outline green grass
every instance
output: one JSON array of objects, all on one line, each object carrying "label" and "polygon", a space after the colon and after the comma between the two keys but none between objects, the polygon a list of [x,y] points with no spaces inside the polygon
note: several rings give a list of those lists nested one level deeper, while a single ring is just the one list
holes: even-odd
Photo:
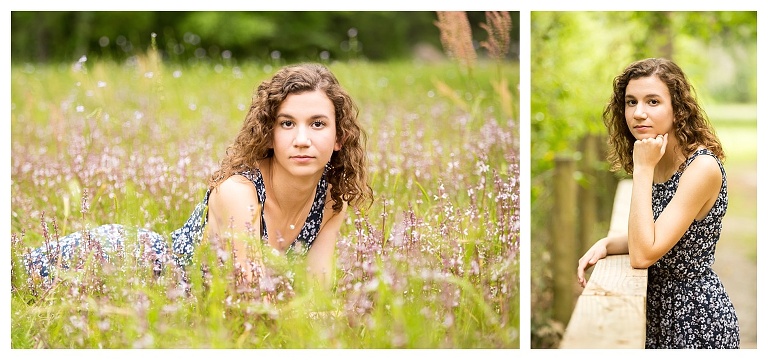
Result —
[{"label": "green grass", "polygon": [[[94,250],[73,261],[80,269],[59,272],[53,285],[26,273],[19,259],[28,247],[43,244],[46,235],[41,224],[46,223],[49,238],[112,222],[151,229],[166,236],[184,222],[205,191],[207,178],[240,127],[256,85],[275,71],[275,66],[252,63],[231,66],[162,64],[144,55],[131,64],[85,62],[83,71],[68,65],[13,65],[11,71],[11,230],[16,239],[12,245],[11,348],[514,348],[519,346],[518,180],[517,64],[481,63],[470,73],[452,63],[429,64],[352,62],[329,65],[359,106],[361,125],[367,130],[371,180],[375,201],[360,213],[350,210],[338,241],[336,283],[330,291],[309,287],[300,261],[269,256],[265,258],[277,288],[252,288],[237,280],[231,261],[222,261],[204,245],[196,253],[195,266],[187,267],[191,289],[179,291],[180,276],[169,266],[161,277],[154,276],[145,259],[127,255],[105,263]],[[506,78],[506,92],[492,86]],[[88,207],[82,212],[81,201],[86,194]]]}]

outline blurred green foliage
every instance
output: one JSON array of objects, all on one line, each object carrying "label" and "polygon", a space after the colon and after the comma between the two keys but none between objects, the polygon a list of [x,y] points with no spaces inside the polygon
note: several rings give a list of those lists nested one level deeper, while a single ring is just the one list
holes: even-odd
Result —
[{"label": "blurred green foliage", "polygon": [[[532,256],[531,261],[532,347],[537,348],[556,346],[558,334],[566,324],[557,324],[550,318],[552,291],[550,284],[553,276],[550,250],[556,241],[549,236],[549,215],[555,207],[552,191],[552,177],[555,157],[563,153],[580,159],[579,142],[586,134],[607,135],[602,120],[602,112],[611,95],[613,79],[632,61],[650,57],[667,57],[678,63],[690,78],[705,111],[724,104],[756,104],[757,82],[757,12],[747,12],[532,12],[531,17],[531,209]],[[611,199],[614,187],[580,180],[580,168],[574,176],[580,187],[592,186],[602,199]],[[609,165],[603,161],[596,170],[606,173]]]},{"label": "blurred green foliage", "polygon": [[[54,61],[75,61],[82,56],[122,60],[147,50],[150,46],[151,34],[157,34],[157,44],[165,59],[180,61],[197,61],[206,59],[267,60],[279,59],[289,62],[295,61],[365,59],[376,61],[411,57],[416,44],[428,44],[441,51],[435,12],[416,11],[400,12],[364,11],[287,11],[243,12],[237,11],[194,12],[138,11],[70,12],[35,12],[13,11],[11,15],[11,52],[13,61],[35,62]],[[467,12],[476,44],[486,39],[487,34],[479,25],[486,20],[484,12]],[[519,18],[515,16],[512,39],[519,39]]]}]

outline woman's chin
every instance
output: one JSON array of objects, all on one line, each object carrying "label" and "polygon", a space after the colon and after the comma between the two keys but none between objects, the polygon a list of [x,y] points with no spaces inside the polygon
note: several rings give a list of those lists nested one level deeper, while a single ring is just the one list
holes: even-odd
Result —
[{"label": "woman's chin", "polygon": [[658,136],[657,134],[653,133],[644,133],[642,134],[635,134],[634,136],[636,140],[640,140],[654,138]]}]

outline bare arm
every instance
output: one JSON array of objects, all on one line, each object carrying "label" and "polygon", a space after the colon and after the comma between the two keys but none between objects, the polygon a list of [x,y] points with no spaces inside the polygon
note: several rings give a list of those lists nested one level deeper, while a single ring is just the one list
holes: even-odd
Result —
[{"label": "bare arm", "polygon": [[633,158],[635,166],[633,174],[633,185],[629,215],[628,240],[630,263],[634,268],[646,268],[656,262],[676,244],[696,218],[705,215],[714,203],[722,183],[722,179],[718,163],[710,156],[699,156],[691,163],[681,177],[676,193],[655,222],[652,210],[652,185],[655,165],[664,153],[667,142],[666,134],[662,139],[646,139],[635,142]]},{"label": "bare arm", "polygon": [[596,264],[598,260],[605,258],[607,255],[624,254],[628,254],[628,247],[627,234],[623,232],[622,234],[610,235],[597,241],[579,260],[577,270],[577,280],[582,287],[586,286],[586,282],[585,274],[586,270]]},{"label": "bare arm", "polygon": [[647,171],[634,174],[632,200],[630,207],[629,230],[628,242],[631,265],[636,268],[646,268],[656,262],[676,244],[696,218],[703,218],[712,206],[719,192],[722,182],[722,178],[719,167],[715,159],[710,156],[698,156],[688,167],[681,177],[677,192],[654,223],[651,206],[652,172],[649,176]]},{"label": "bare arm", "polygon": [[252,269],[248,261],[247,242],[250,226],[250,231],[257,236],[260,232],[260,219],[261,213],[255,188],[249,180],[240,175],[234,175],[223,182],[211,192],[209,200],[208,223],[209,236],[217,235],[223,238],[231,238],[235,254],[235,261],[239,264],[249,280],[251,280]]},{"label": "bare arm", "polygon": [[342,208],[338,213],[331,212],[331,216],[325,223],[321,229],[307,254],[307,263],[310,273],[326,287],[331,284],[334,265],[334,256],[337,238],[343,221],[346,215],[347,204],[345,202]]}]

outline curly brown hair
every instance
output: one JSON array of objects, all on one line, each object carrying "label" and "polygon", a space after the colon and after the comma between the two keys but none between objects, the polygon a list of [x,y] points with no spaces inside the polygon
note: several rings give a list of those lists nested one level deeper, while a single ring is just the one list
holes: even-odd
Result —
[{"label": "curly brown hair", "polygon": [[609,132],[609,144],[608,159],[611,164],[611,170],[615,171],[623,168],[629,175],[633,173],[633,157],[632,152],[635,139],[626,123],[625,116],[625,98],[626,88],[630,80],[656,75],[668,87],[671,97],[674,119],[673,124],[674,134],[686,159],[698,146],[704,146],[715,154],[721,161],[726,158],[721,144],[706,114],[697,102],[695,90],[680,67],[672,61],[664,58],[649,58],[631,63],[621,74],[614,78],[612,97],[603,112],[603,121]]},{"label": "curly brown hair", "polygon": [[258,168],[258,161],[274,156],[274,152],[271,148],[272,134],[276,119],[277,110],[288,95],[318,90],[323,91],[333,104],[335,112],[337,142],[342,145],[341,150],[334,152],[329,163],[327,178],[331,185],[330,189],[334,212],[340,212],[343,206],[342,201],[355,206],[372,200],[372,190],[367,181],[367,159],[365,150],[367,139],[366,133],[362,130],[357,121],[358,109],[351,98],[328,68],[314,62],[287,66],[281,69],[271,78],[262,82],[253,97],[249,112],[246,116],[243,125],[232,144],[228,147],[219,169],[211,175],[208,188],[213,189],[229,177],[241,171]]}]

